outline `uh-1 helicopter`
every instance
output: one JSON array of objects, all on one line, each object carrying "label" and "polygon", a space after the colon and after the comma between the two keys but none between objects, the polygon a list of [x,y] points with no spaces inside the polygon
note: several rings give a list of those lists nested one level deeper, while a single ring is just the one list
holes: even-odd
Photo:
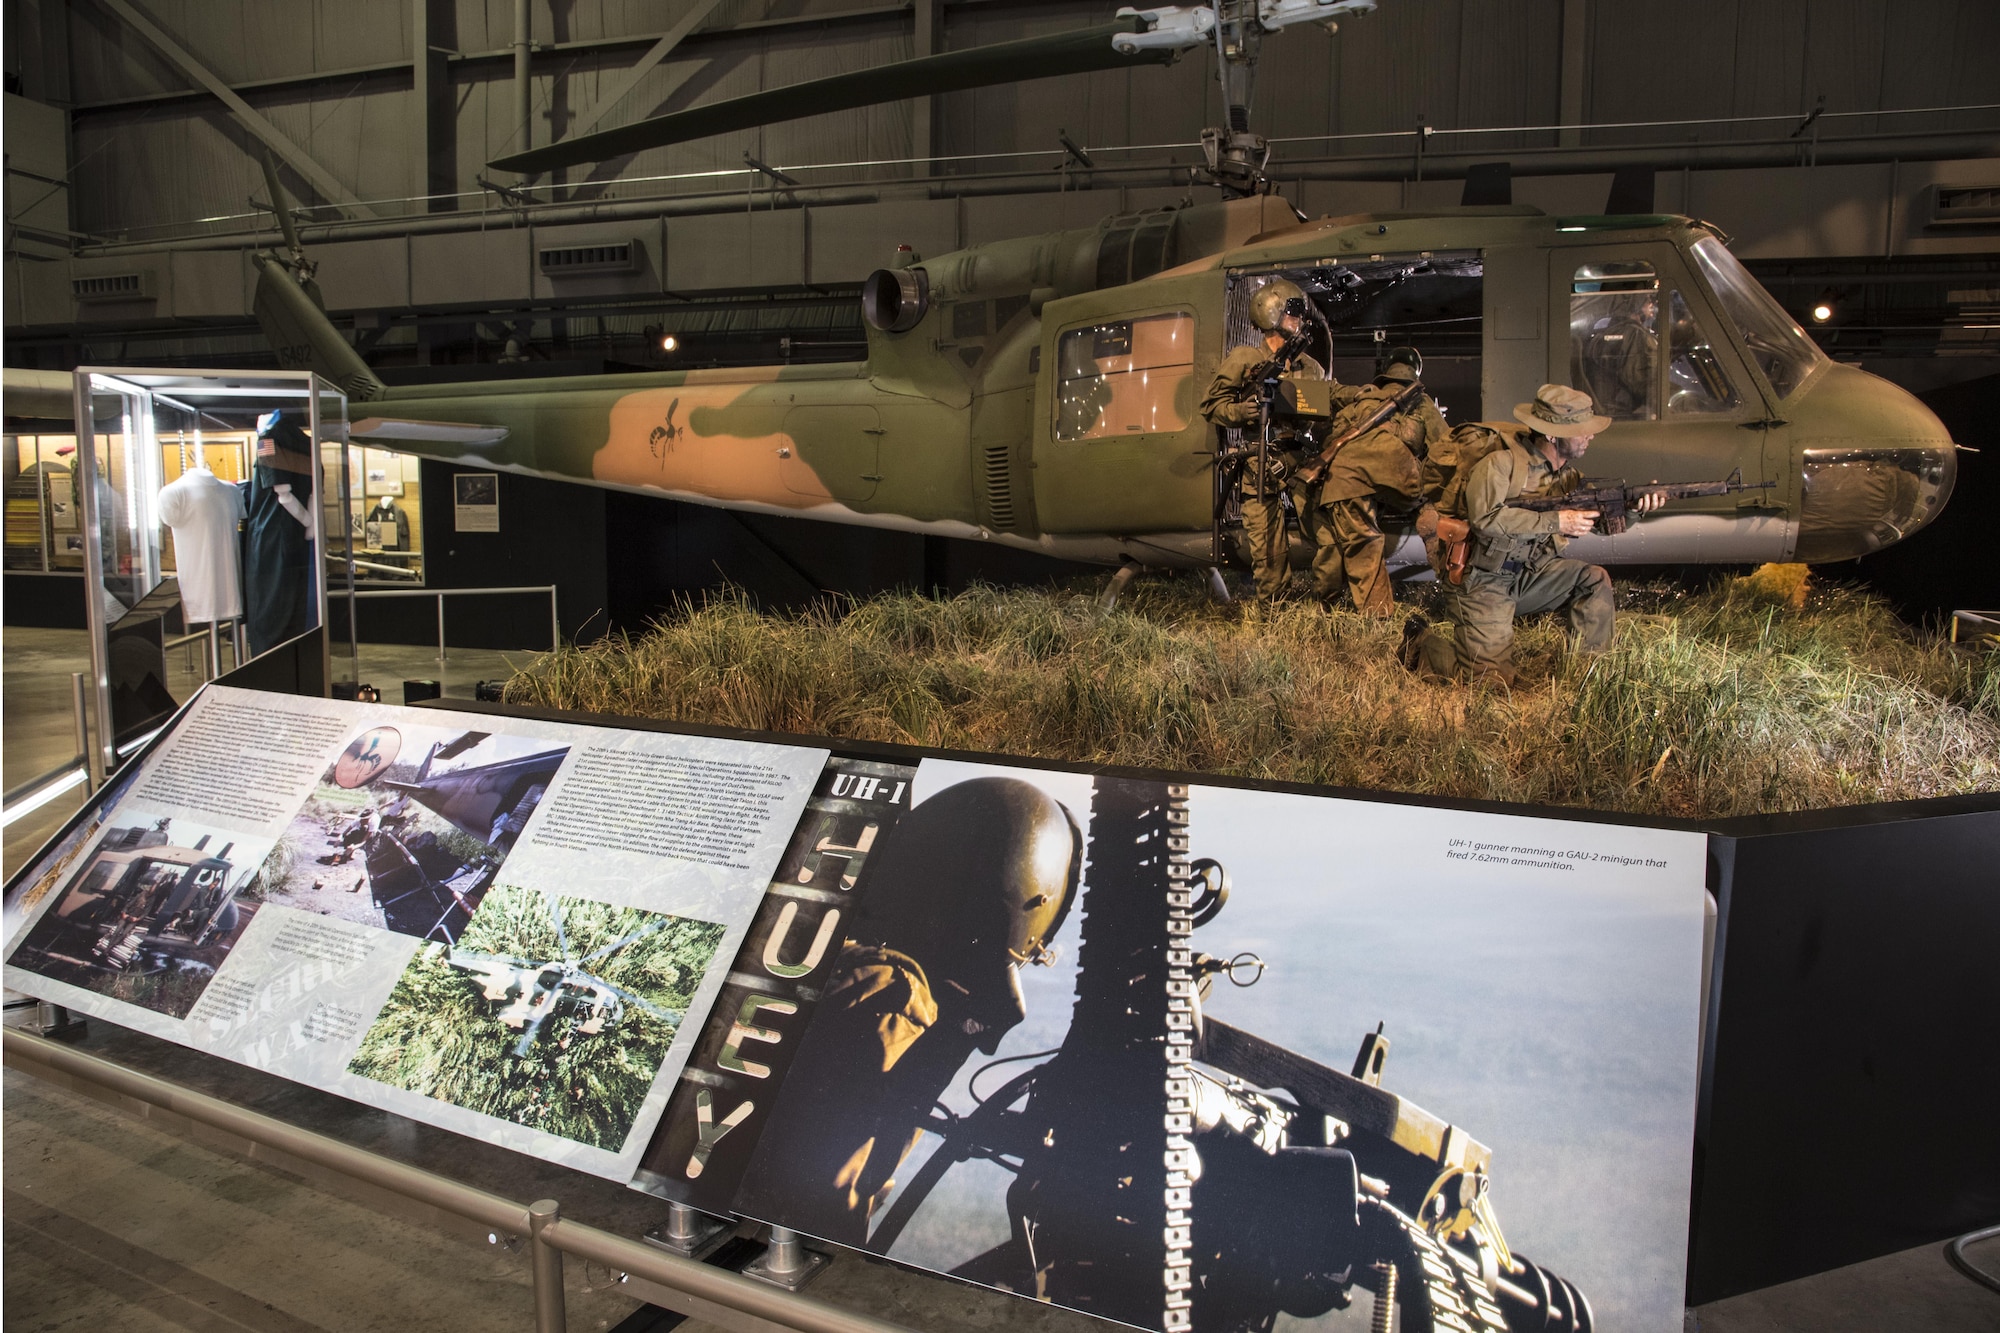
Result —
[{"label": "uh-1 helicopter", "polygon": [[[353,438],[446,461],[652,494],[734,509],[994,542],[1067,559],[1115,565],[1214,569],[1236,556],[1217,459],[1228,445],[1195,408],[1226,350],[1253,338],[1249,298],[1279,276],[1306,292],[1313,331],[1307,350],[1347,379],[1368,379],[1390,346],[1412,344],[1429,359],[1428,387],[1454,420],[1505,419],[1545,381],[1581,386],[1616,420],[1591,449],[1591,472],[1635,481],[1715,481],[1738,471],[1752,489],[1680,502],[1619,534],[1580,538],[1574,554],[1604,564],[1847,560],[1906,538],[1942,510],[1956,475],[1955,446],[1939,419],[1903,389],[1827,357],[1732,255],[1719,229],[1693,218],[1639,212],[1563,217],[1510,205],[1308,219],[1270,191],[1267,141],[1250,131],[1247,112],[1259,43],[1269,31],[1374,10],[1376,0],[1219,0],[1215,6],[1122,10],[1112,25],[914,60],[687,110],[532,150],[493,164],[526,173],[829,110],[1058,73],[1158,62],[1212,44],[1230,125],[1203,133],[1205,164],[1190,177],[1221,188],[1222,200],[1109,218],[1093,227],[984,244],[875,271],[860,292],[869,350],[863,362],[385,387],[319,310],[307,262],[281,203],[290,254],[258,255],[257,315],[286,365],[325,373],[355,399]],[[1407,531],[1389,558],[1405,572],[1422,567],[1423,545]]]}]

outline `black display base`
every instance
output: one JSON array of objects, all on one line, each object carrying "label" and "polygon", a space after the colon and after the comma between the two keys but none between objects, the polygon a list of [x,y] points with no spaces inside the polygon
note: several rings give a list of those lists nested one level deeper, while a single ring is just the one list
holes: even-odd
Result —
[{"label": "black display base", "polygon": [[1987,1131],[2000,1096],[2000,1005],[1994,997],[1995,953],[2000,946],[2000,798],[1985,795],[1736,822],[1710,845],[1720,911],[1698,1129],[1687,1301],[1698,1305],[1941,1240],[2000,1220],[2000,1143]]}]

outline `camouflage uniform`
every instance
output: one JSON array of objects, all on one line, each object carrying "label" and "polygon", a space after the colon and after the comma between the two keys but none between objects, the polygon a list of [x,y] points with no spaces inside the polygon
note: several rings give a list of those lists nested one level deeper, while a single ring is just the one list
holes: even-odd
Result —
[{"label": "camouflage uniform", "polygon": [[[1268,602],[1282,590],[1288,578],[1288,548],[1280,492],[1288,490],[1314,553],[1312,565],[1316,589],[1321,586],[1323,560],[1331,564],[1331,582],[1336,595],[1339,587],[1339,555],[1331,532],[1313,502],[1315,489],[1292,482],[1280,487],[1258,476],[1255,457],[1246,466],[1239,488],[1257,598]],[[1254,438],[1259,419],[1259,401],[1251,373],[1273,355],[1261,341],[1235,347],[1223,360],[1200,407],[1204,416],[1216,426],[1242,428]],[[1308,451],[1295,423],[1287,418],[1273,418],[1270,456],[1292,473],[1307,461]],[[1319,381],[1327,378],[1316,359],[1301,353],[1281,378]],[[1334,386],[1335,402],[1355,391]]]},{"label": "camouflage uniform", "polygon": [[1573,488],[1580,478],[1572,468],[1553,469],[1539,450],[1528,446],[1532,434],[1524,427],[1488,423],[1514,439],[1477,462],[1468,476],[1464,494],[1465,515],[1473,531],[1465,582],[1449,596],[1449,610],[1456,627],[1455,638],[1425,627],[1415,644],[1416,662],[1426,674],[1449,677],[1462,673],[1512,684],[1511,647],[1516,616],[1563,608],[1580,651],[1600,652],[1610,648],[1613,630],[1612,582],[1603,568],[1560,556],[1567,542],[1559,533],[1559,514],[1506,507],[1505,501],[1530,491]]},{"label": "camouflage uniform", "polygon": [[[1369,615],[1389,615],[1394,603],[1385,561],[1386,539],[1381,528],[1380,508],[1385,505],[1396,511],[1416,511],[1423,491],[1423,464],[1430,450],[1446,437],[1445,420],[1427,394],[1416,405],[1342,447],[1326,470],[1318,494],[1319,522],[1331,533],[1336,552],[1329,564],[1334,576],[1326,586],[1319,586],[1320,561],[1315,559],[1316,590],[1329,602],[1338,596],[1341,572],[1356,610]],[[1403,392],[1416,377],[1402,367],[1404,375],[1379,377],[1374,385],[1356,391],[1331,430],[1337,438]]]}]

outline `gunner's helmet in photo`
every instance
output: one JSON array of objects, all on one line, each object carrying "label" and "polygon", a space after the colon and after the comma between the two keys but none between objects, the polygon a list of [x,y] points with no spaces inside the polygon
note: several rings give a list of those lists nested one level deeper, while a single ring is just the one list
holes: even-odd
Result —
[{"label": "gunner's helmet in photo", "polygon": [[1067,808],[1028,781],[989,776],[948,787],[905,814],[876,859],[850,939],[904,953],[922,968],[944,1024],[961,1029],[990,1054],[1006,1031],[1026,1017],[1017,970],[1023,964],[1045,961],[1077,894],[1082,862],[1082,833]]}]

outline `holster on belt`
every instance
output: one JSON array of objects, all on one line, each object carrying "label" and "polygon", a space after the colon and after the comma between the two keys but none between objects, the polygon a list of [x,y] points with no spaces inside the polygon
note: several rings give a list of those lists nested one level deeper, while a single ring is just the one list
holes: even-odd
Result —
[{"label": "holster on belt", "polygon": [[1443,553],[1441,572],[1451,585],[1463,585],[1468,561],[1471,531],[1467,520],[1439,514],[1436,521],[1436,536]]}]

